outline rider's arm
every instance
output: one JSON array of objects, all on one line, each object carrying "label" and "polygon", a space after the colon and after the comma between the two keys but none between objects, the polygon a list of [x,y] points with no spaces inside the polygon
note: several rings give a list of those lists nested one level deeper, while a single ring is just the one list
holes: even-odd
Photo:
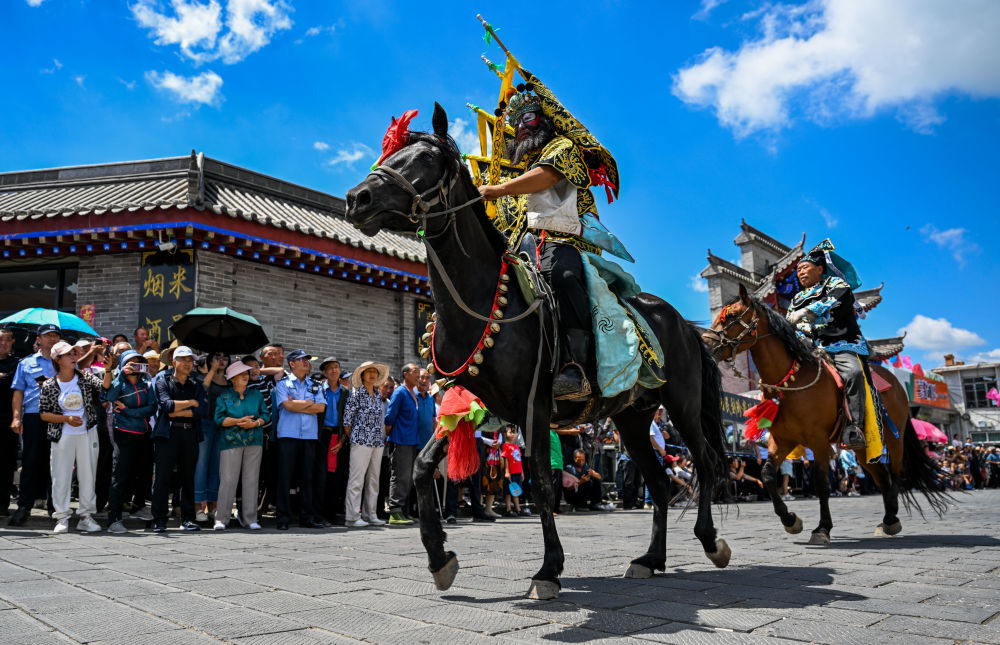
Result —
[{"label": "rider's arm", "polygon": [[562,179],[562,175],[552,167],[546,166],[539,166],[515,178],[496,186],[484,185],[479,188],[480,193],[486,200],[494,200],[502,196],[536,193],[556,185]]}]

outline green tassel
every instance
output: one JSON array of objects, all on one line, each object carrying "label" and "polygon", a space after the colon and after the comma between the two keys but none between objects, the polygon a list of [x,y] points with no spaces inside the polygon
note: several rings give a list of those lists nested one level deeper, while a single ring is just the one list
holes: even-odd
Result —
[{"label": "green tassel", "polygon": [[489,25],[489,22],[484,24],[485,33],[483,38],[487,46],[492,45],[492,38],[491,31],[492,25]]},{"label": "green tassel", "polygon": [[488,67],[495,72],[499,74],[503,74],[503,71],[498,64],[490,62],[492,63],[488,63]]},{"label": "green tassel", "polygon": [[373,171],[377,169],[379,165],[378,161],[374,162],[370,168],[370,171]]}]

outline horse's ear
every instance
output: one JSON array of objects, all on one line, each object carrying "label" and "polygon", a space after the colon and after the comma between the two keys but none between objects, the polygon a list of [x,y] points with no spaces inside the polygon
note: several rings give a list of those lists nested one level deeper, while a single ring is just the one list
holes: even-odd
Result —
[{"label": "horse's ear", "polygon": [[439,137],[444,138],[448,137],[448,122],[447,115],[443,107],[439,103],[435,102],[435,106],[432,119],[433,132]]},{"label": "horse's ear", "polygon": [[740,283],[739,288],[739,297],[741,301],[744,305],[750,305],[750,298],[747,290],[744,284]]}]

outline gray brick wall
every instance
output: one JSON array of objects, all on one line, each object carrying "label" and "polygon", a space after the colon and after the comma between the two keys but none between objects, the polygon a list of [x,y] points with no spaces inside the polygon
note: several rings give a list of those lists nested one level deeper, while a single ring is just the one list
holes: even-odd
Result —
[{"label": "gray brick wall", "polygon": [[95,328],[101,333],[109,337],[120,332],[131,338],[132,332],[138,324],[138,308],[142,283],[140,273],[141,256],[137,253],[118,254],[83,257],[79,258],[79,273],[77,299],[77,308],[83,305],[94,304],[96,309]]},{"label": "gray brick wall", "polygon": [[336,355],[346,367],[353,368],[366,359],[387,362],[395,375],[404,363],[418,360],[415,349],[414,322],[416,296],[261,264],[199,250],[197,257],[196,306],[207,307],[227,306],[257,318],[273,341],[280,342],[286,349],[303,348],[317,356]]}]

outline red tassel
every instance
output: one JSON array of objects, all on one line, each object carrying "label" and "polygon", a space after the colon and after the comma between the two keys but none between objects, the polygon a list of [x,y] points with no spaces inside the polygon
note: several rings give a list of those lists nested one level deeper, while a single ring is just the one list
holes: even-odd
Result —
[{"label": "red tassel", "polygon": [[479,456],[476,448],[475,429],[471,421],[464,420],[459,422],[455,429],[449,435],[447,472],[449,480],[456,481],[461,481],[475,474],[479,468]]},{"label": "red tassel", "polygon": [[609,179],[607,175],[607,168],[605,164],[601,164],[597,169],[589,169],[589,174],[592,186],[604,186],[609,204],[613,202],[614,196],[612,191],[618,189]]},{"label": "red tassel", "polygon": [[771,399],[765,399],[760,403],[750,408],[744,412],[743,416],[748,418],[744,433],[747,440],[753,442],[757,441],[772,424],[775,418],[779,408],[778,403]]},{"label": "red tassel", "polygon": [[392,116],[390,125],[383,138],[382,153],[375,166],[381,165],[381,163],[395,152],[408,145],[410,133],[408,127],[409,123],[418,113],[417,109],[407,111],[398,119]]}]

